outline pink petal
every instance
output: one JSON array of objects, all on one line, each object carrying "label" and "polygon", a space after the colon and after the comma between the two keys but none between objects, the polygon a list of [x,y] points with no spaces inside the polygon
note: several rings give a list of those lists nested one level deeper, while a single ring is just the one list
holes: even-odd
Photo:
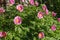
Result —
[{"label": "pink petal", "polygon": [[15,0],[9,0],[10,4],[15,4]]},{"label": "pink petal", "polygon": [[60,22],[60,18],[57,18],[58,22]]},{"label": "pink petal", "polygon": [[45,10],[47,16],[49,13],[48,9]]},{"label": "pink petal", "polygon": [[54,12],[52,12],[52,16],[56,16],[56,13]]},{"label": "pink petal", "polygon": [[2,32],[0,32],[0,37],[3,37]]},{"label": "pink petal", "polygon": [[43,7],[42,5],[42,9],[45,11],[47,8],[45,4]]},{"label": "pink petal", "polygon": [[25,2],[25,0],[20,0],[23,2]]},{"label": "pink petal", "polygon": [[56,25],[52,25],[51,28],[52,31],[55,31],[56,29]]},{"label": "pink petal", "polygon": [[34,5],[34,0],[29,0],[29,3],[32,5]]},{"label": "pink petal", "polygon": [[37,16],[39,19],[43,18],[43,12],[39,11],[37,15]]},{"label": "pink petal", "polygon": [[0,37],[6,37],[6,32],[0,32]]},{"label": "pink petal", "polygon": [[0,9],[0,13],[6,12],[5,11],[5,10],[2,6]]},{"label": "pink petal", "polygon": [[40,4],[36,1],[35,0],[35,5],[38,6]]}]

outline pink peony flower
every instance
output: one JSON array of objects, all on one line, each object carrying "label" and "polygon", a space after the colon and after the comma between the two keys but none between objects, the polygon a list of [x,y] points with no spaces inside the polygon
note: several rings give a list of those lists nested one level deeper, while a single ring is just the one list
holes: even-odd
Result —
[{"label": "pink peony flower", "polygon": [[29,3],[32,5],[34,5],[34,0],[29,0]]},{"label": "pink peony flower", "polygon": [[48,16],[49,12],[46,5],[45,5],[43,6],[42,7],[42,8]]},{"label": "pink peony flower", "polygon": [[49,13],[48,9],[45,10],[46,15],[50,14]]},{"label": "pink peony flower", "polygon": [[52,31],[55,31],[56,29],[56,25],[52,25],[51,28]]},{"label": "pink peony flower", "polygon": [[0,13],[6,12],[5,11],[5,10],[2,6],[0,9]]},{"label": "pink peony flower", "polygon": [[43,13],[40,11],[39,11],[37,16],[39,19],[43,18]]},{"label": "pink peony flower", "polygon": [[56,13],[54,12],[52,12],[52,16],[56,16]]},{"label": "pink peony flower", "polygon": [[40,4],[36,1],[35,0],[35,5],[38,6]]},{"label": "pink peony flower", "polygon": [[56,19],[59,21],[57,22],[60,22],[60,18]]},{"label": "pink peony flower", "polygon": [[25,2],[25,0],[20,0],[23,2]]},{"label": "pink peony flower", "polygon": [[38,35],[39,38],[44,38],[44,33],[42,32],[41,31]]},{"label": "pink peony flower", "polygon": [[20,4],[16,6],[16,9],[21,12],[22,12],[24,8],[23,9],[23,5]]},{"label": "pink peony flower", "polygon": [[17,16],[14,18],[14,24],[17,24],[18,25],[22,23],[22,21],[21,17]]},{"label": "pink peony flower", "polygon": [[43,8],[42,9],[45,11],[47,8],[47,6],[45,5],[41,7]]},{"label": "pink peony flower", "polygon": [[6,32],[0,32],[0,37],[6,37]]},{"label": "pink peony flower", "polygon": [[15,4],[15,0],[9,0],[10,4],[13,4],[11,5]]}]

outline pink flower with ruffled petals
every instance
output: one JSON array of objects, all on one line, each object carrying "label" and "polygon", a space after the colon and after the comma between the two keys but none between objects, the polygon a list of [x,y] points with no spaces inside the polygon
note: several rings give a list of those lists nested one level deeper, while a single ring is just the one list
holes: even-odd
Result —
[{"label": "pink flower with ruffled petals", "polygon": [[15,4],[15,0],[9,0],[10,4],[13,4],[11,5]]},{"label": "pink flower with ruffled petals", "polygon": [[6,32],[0,32],[0,37],[6,37]]},{"label": "pink flower with ruffled petals", "polygon": [[46,15],[50,14],[49,13],[48,9],[45,10]]},{"label": "pink flower with ruffled petals", "polygon": [[14,24],[19,25],[23,22],[22,21],[21,17],[17,16],[14,18]]},{"label": "pink flower with ruffled petals", "polygon": [[42,32],[41,31],[38,35],[39,38],[44,38],[44,33]]},{"label": "pink flower with ruffled petals", "polygon": [[58,22],[60,22],[60,18],[57,18]]},{"label": "pink flower with ruffled petals", "polygon": [[43,18],[43,12],[39,11],[37,16],[39,19]]},{"label": "pink flower with ruffled petals", "polygon": [[55,24],[51,26],[51,30],[54,31],[56,30],[56,25]]},{"label": "pink flower with ruffled petals", "polygon": [[29,0],[29,3],[32,5],[34,5],[34,0]]},{"label": "pink flower with ruffled petals", "polygon": [[35,0],[35,5],[38,6],[40,4],[36,1]]},{"label": "pink flower with ruffled petals", "polygon": [[56,16],[56,13],[54,12],[52,12],[52,16]]},{"label": "pink flower with ruffled petals", "polygon": [[23,8],[24,10],[23,5],[20,4],[16,6],[16,9],[21,12],[23,12]]},{"label": "pink flower with ruffled petals", "polygon": [[45,5],[41,7],[43,8],[42,9],[45,11],[47,8],[47,6]]},{"label": "pink flower with ruffled petals", "polygon": [[4,13],[5,11],[5,10],[2,6],[0,9],[0,13]]}]

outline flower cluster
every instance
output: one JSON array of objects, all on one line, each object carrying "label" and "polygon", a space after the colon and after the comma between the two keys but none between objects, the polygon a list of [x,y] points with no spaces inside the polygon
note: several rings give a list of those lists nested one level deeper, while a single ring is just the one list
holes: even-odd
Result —
[{"label": "flower cluster", "polygon": [[[49,15],[49,11],[46,5],[43,5],[42,8],[43,12],[39,10],[36,17],[39,19],[39,20],[44,18],[45,14],[48,15]],[[14,17],[13,22],[15,25],[21,25],[22,23],[22,18],[21,17],[17,15],[17,16]],[[16,5],[16,10],[20,12],[21,14],[24,10],[24,5],[20,4]],[[38,2],[33,0],[29,0],[29,2],[32,6],[36,6],[36,7],[40,4]],[[45,36],[44,32],[40,32],[39,34],[38,32],[38,38],[40,39],[45,37]],[[54,24],[52,24],[50,28],[53,32],[54,31],[56,30],[56,25]],[[8,34],[6,32],[0,32],[0,37],[4,37]],[[0,13],[4,13],[5,11],[5,9],[1,7],[0,9]],[[15,4],[15,0],[9,0],[10,4],[13,4],[11,5]],[[52,12],[52,17],[55,17],[57,13],[56,14],[53,10]],[[58,22],[60,22],[60,18],[57,18]],[[25,0],[20,0],[23,2],[25,2]]]}]

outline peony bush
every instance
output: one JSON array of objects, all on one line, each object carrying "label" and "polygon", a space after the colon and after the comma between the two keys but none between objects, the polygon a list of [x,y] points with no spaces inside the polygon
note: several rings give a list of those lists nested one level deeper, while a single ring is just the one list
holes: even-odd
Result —
[{"label": "peony bush", "polygon": [[21,0],[20,2],[22,3],[19,3],[15,4],[15,0],[9,0],[9,5],[8,3],[7,9],[5,9],[2,7],[0,7],[0,39],[3,40],[60,40],[60,18],[57,18],[57,13],[56,13],[53,11],[49,11],[46,5],[44,4],[39,4],[39,2],[35,0],[28,0],[30,1],[26,0]]}]

